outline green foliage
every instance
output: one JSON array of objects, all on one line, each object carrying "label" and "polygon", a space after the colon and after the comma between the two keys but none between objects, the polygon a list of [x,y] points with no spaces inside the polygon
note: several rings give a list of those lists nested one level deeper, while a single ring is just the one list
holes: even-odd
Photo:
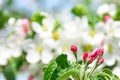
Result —
[{"label": "green foliage", "polygon": [[[9,62],[7,66],[3,66],[3,73],[6,79],[7,80],[15,80],[16,78],[16,76],[21,67],[25,62],[26,64],[27,63],[25,59],[25,54],[24,56],[25,53],[23,51],[23,55],[20,56],[22,57],[16,58],[11,58],[9,61]],[[23,62],[24,62],[24,63],[23,63]]]},{"label": "green foliage", "polygon": [[8,20],[10,16],[9,17],[9,13],[1,10],[0,13],[0,29],[4,28],[5,24]]},{"label": "green foliage", "polygon": [[7,2],[6,2],[8,6],[11,6],[13,2],[13,0],[7,0]]},{"label": "green foliage", "polygon": [[94,78],[92,75],[91,80],[120,80],[117,76],[112,73],[113,72],[108,69],[103,69],[102,71],[94,75]]},{"label": "green foliage", "polygon": [[[60,67],[62,69],[64,69],[70,66],[69,65],[69,64],[67,60],[67,55],[63,54],[61,55],[56,58],[56,62],[59,68]],[[63,62],[64,62],[64,63],[63,64]]]},{"label": "green foliage", "polygon": [[7,80],[15,80],[15,74],[11,68],[11,66],[9,65],[5,67],[4,66],[3,72],[6,79]]},{"label": "green foliage", "polygon": [[[77,79],[78,80],[120,80],[117,76],[112,73],[111,70],[107,69],[105,69],[101,70],[101,71],[89,76],[87,76],[87,73],[89,73],[85,70],[85,66],[84,64],[80,64],[75,62],[71,63],[67,60],[67,55],[63,54],[62,54],[58,56],[55,60],[51,61],[47,68],[46,69],[44,75],[44,80],[66,80],[70,78],[71,75],[72,77]],[[83,76],[85,71],[86,72],[87,72],[86,74],[85,72],[85,76]],[[85,77],[87,78],[84,78]]]},{"label": "green foliage", "polygon": [[53,32],[57,30],[57,29],[61,27],[61,23],[57,20],[55,22],[55,26],[53,30]]},{"label": "green foliage", "polygon": [[42,25],[42,22],[45,17],[45,15],[41,12],[37,11],[39,12],[37,12],[34,14],[33,15],[31,18],[32,21],[35,21]]},{"label": "green foliage", "polygon": [[86,15],[88,15],[88,9],[85,5],[81,4],[77,4],[79,5],[74,6],[72,10],[71,10],[73,14],[80,17]]},{"label": "green foliage", "polygon": [[44,80],[52,80],[52,77],[53,73],[57,73],[54,71],[56,71],[57,63],[54,61],[52,61],[48,66],[48,67],[45,71]]},{"label": "green foliage", "polygon": [[115,20],[120,20],[120,10],[118,9],[114,17]]},{"label": "green foliage", "polygon": [[63,80],[67,78],[71,75],[73,75],[77,77],[77,74],[79,70],[78,66],[74,66],[73,68],[73,65],[70,65],[67,59],[67,55],[63,54],[62,54],[59,56],[49,64],[45,71],[44,80]]}]

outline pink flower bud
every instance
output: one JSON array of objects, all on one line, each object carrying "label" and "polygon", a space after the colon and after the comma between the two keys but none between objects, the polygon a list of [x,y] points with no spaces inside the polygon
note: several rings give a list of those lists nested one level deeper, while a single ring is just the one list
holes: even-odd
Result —
[{"label": "pink flower bud", "polygon": [[23,31],[26,35],[28,32],[28,28],[23,28]]},{"label": "pink flower bud", "polygon": [[91,52],[90,57],[94,58],[95,60],[97,58],[99,51],[99,49],[97,48],[95,49]]},{"label": "pink flower bud", "polygon": [[111,17],[107,15],[105,16],[104,17],[104,21],[106,22],[110,20],[111,18]]},{"label": "pink flower bud", "polygon": [[88,53],[86,52],[84,52],[83,56],[83,60],[86,60],[88,57]]},{"label": "pink flower bud", "polygon": [[28,28],[29,30],[30,23],[28,19],[23,19],[22,21],[23,31],[26,35],[28,32]]},{"label": "pink flower bud", "polygon": [[100,49],[99,50],[99,54],[101,57],[104,53],[104,49],[102,48]]},{"label": "pink flower bud", "polygon": [[34,76],[32,75],[31,74],[28,78],[28,80],[34,80]]},{"label": "pink flower bud", "polygon": [[90,63],[92,63],[94,59],[95,58],[89,57],[91,58],[88,58],[87,62]]},{"label": "pink flower bud", "polygon": [[104,62],[104,58],[98,58],[98,64],[102,64]]},{"label": "pink flower bud", "polygon": [[100,43],[101,46],[104,46],[105,42],[105,39],[103,39]]},{"label": "pink flower bud", "polygon": [[27,29],[30,25],[30,23],[28,19],[26,18],[22,20],[22,25],[23,27],[27,27]]},{"label": "pink flower bud", "polygon": [[73,45],[71,47],[71,51],[73,52],[77,52],[78,48],[77,50],[77,46]]}]

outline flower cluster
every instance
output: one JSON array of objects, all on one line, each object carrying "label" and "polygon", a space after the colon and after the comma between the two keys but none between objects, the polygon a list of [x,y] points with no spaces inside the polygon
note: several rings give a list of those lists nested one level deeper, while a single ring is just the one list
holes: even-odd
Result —
[{"label": "flower cluster", "polygon": [[[11,64],[11,59],[16,59],[12,61],[15,62],[17,57],[21,59],[19,60],[25,60],[20,62],[21,63],[27,63],[27,66],[36,65],[40,63],[41,64],[49,64],[52,59],[57,56],[61,52],[67,53],[72,51],[74,54],[74,56],[70,54],[65,54],[67,55],[69,60],[74,62],[75,58],[77,62],[81,60],[80,56],[83,54],[76,54],[79,53],[84,53],[83,55],[83,59],[86,64],[94,63],[95,60],[98,64],[102,64],[103,62],[104,61],[104,66],[110,66],[114,65],[116,60],[120,62],[120,56],[118,53],[120,50],[120,21],[117,16],[118,16],[117,8],[115,4],[104,4],[97,8],[95,19],[95,20],[93,24],[88,15],[88,12],[86,6],[82,5],[75,6],[72,10],[72,12],[77,16],[71,17],[70,15],[72,14],[60,14],[57,18],[57,20],[52,16],[46,13],[40,12],[35,13],[30,19],[25,18],[21,19],[19,19],[11,17],[5,25],[5,28],[1,30],[0,31],[0,66],[8,66],[10,62]],[[80,13],[79,9],[86,13]],[[107,54],[104,54],[104,58],[102,57],[104,52]],[[70,44],[71,46],[72,44],[70,51],[69,48]],[[92,50],[93,50],[90,54],[88,53]],[[92,19],[94,20],[94,16]],[[77,45],[78,47],[74,46]],[[97,48],[94,50],[92,49]],[[118,65],[116,66],[119,66],[119,62]],[[35,70],[38,71],[40,70]]]},{"label": "flower cluster", "polygon": [[[83,56],[83,60],[85,63],[85,65],[86,63],[88,67],[88,63],[89,64],[96,60],[96,67],[95,68],[104,62],[104,58],[102,57],[104,53],[104,49],[102,48],[99,49],[98,48],[94,49],[90,54],[88,52],[84,52]],[[77,54],[76,56],[77,50],[77,46],[73,45],[71,46],[71,50],[75,56],[76,58]]]},{"label": "flower cluster", "polygon": [[[88,63],[92,63],[96,58],[98,62],[98,64],[99,64],[103,63],[104,59],[103,57],[102,59],[102,57],[104,53],[104,49],[103,48],[99,49],[98,48],[94,49],[89,55],[88,52],[84,52],[83,56],[83,60],[87,61]],[[71,46],[71,50],[76,56],[76,54],[78,50],[77,46],[73,45]]]},{"label": "flower cluster", "polygon": [[[68,61],[67,56],[66,54],[62,54],[57,57],[57,58],[50,62],[48,66],[45,70],[44,76],[44,80],[61,80],[70,79],[68,78],[75,80],[73,79],[82,80],[95,80],[93,79],[100,80],[98,79],[105,80],[110,80],[108,79],[112,80],[110,79],[116,80],[114,79],[119,80],[119,78],[115,75],[108,69],[104,69],[98,72],[98,69],[97,72],[95,71],[97,67],[101,65],[104,61],[103,54],[104,54],[104,50],[103,48],[97,49],[99,48],[94,49],[89,55],[87,52],[84,52],[83,57],[83,59],[80,64],[77,59],[77,54],[78,50],[77,46],[73,45],[72,45],[70,49],[75,57],[76,59],[76,61],[72,63]],[[94,66],[90,67],[88,67],[92,64]],[[49,73],[50,72],[52,73]],[[54,77],[55,76],[57,77]]]}]

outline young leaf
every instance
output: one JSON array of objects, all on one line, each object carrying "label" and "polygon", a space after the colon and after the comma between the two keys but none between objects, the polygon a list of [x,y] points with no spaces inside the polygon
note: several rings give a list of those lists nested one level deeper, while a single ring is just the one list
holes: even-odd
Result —
[{"label": "young leaf", "polygon": [[120,80],[120,78],[116,75],[115,74],[113,80]]},{"label": "young leaf", "polygon": [[89,12],[87,7],[83,4],[78,4],[74,6],[71,11],[74,15],[81,17],[81,16],[88,15],[88,11]]},{"label": "young leaf", "polygon": [[47,17],[43,14],[41,14],[43,13],[39,11],[37,12],[36,13],[32,15],[31,20],[31,21],[35,21],[42,25],[42,22],[44,18],[45,18]]},{"label": "young leaf", "polygon": [[64,69],[69,67],[69,64],[67,60],[67,55],[66,54],[62,54],[60,55],[56,58],[56,62],[59,68]]},{"label": "young leaf", "polygon": [[57,63],[54,61],[52,61],[48,66],[45,71],[44,76],[44,80],[51,80],[51,78],[53,74],[57,67]]},{"label": "young leaf", "polygon": [[111,70],[107,69],[104,69],[101,71],[107,74],[112,77],[113,77],[113,74]]},{"label": "young leaf", "polygon": [[8,66],[4,67],[3,71],[4,77],[5,75],[6,80],[15,80],[15,77],[16,75],[14,71],[9,64]]},{"label": "young leaf", "polygon": [[64,79],[71,77],[69,76],[73,76],[77,78],[78,76],[78,71],[75,70],[75,69],[71,69],[67,71],[66,71],[57,78],[56,80],[66,80]]}]

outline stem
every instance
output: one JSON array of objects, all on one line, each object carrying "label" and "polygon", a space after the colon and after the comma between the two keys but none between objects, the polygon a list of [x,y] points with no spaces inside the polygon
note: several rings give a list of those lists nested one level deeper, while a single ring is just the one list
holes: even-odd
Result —
[{"label": "stem", "polygon": [[75,80],[74,79],[71,75],[70,78],[71,80]]},{"label": "stem", "polygon": [[84,68],[83,75],[83,79],[81,80],[85,80],[85,75],[88,64],[87,62]]},{"label": "stem", "polygon": [[76,61],[77,62],[78,62],[77,57],[77,53],[73,53],[75,57]]},{"label": "stem", "polygon": [[78,79],[81,80],[80,76],[78,74]]},{"label": "stem", "polygon": [[88,77],[90,77],[94,71],[96,69],[98,65],[97,60],[96,60],[95,64],[91,70],[88,74]]},{"label": "stem", "polygon": [[88,73],[88,77],[90,77],[94,71],[97,67],[97,66],[98,65],[94,66],[90,72]]},{"label": "stem", "polygon": [[95,65],[93,67],[90,72],[89,72],[87,77],[89,78],[97,67],[98,67],[98,61],[97,61],[99,57],[100,59],[100,57],[99,55],[96,59]]}]

